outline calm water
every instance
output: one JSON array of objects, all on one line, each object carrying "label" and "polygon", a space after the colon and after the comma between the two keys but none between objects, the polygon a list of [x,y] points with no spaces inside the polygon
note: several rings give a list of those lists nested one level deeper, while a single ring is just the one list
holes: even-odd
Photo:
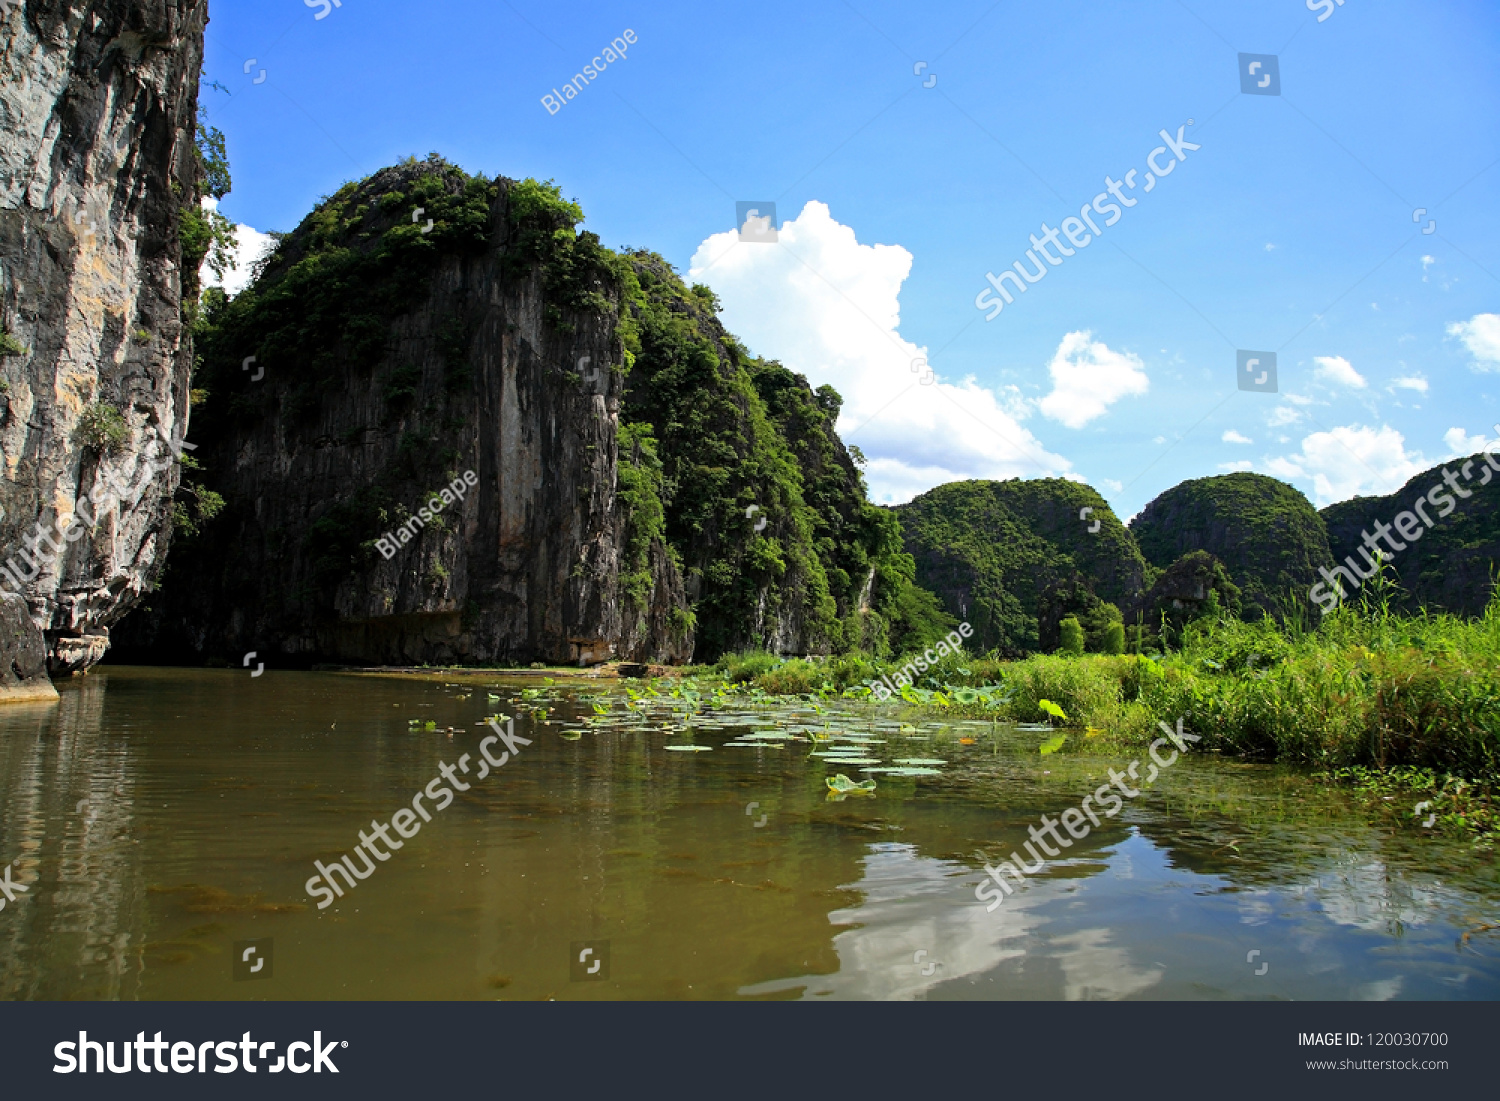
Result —
[{"label": "calm water", "polygon": [[[1209,758],[1184,759],[1104,829],[1077,843],[992,915],[973,897],[982,864],[1019,848],[1027,826],[1077,804],[1119,760],[1085,756],[1073,745],[1043,757],[1037,733],[979,725],[897,731],[892,710],[814,714],[764,711],[752,727],[767,731],[809,726],[865,732],[867,757],[942,759],[937,775],[878,775],[875,794],[829,801],[823,777],[860,768],[809,757],[810,743],[724,747],[751,726],[697,727],[690,736],[712,752],[666,751],[688,738],[660,715],[582,732],[559,725],[593,708],[554,700],[546,724],[520,715],[516,695],[537,680],[106,668],[63,688],[59,705],[0,708],[0,859],[29,890],[0,910],[0,994],[9,999],[598,999],[817,998],[1092,999],[1123,998],[1448,999],[1500,997],[1500,935],[1466,930],[1500,920],[1495,866],[1463,846],[1373,827],[1352,806],[1289,772]],[[360,830],[389,817],[465,752],[472,757],[467,790],[335,904],[321,911],[303,887],[315,868],[353,852]],[[516,732],[534,741],[484,780],[476,776],[485,715],[517,714]],[[234,941],[274,938],[270,980],[233,981]],[[577,941],[607,960],[607,981],[571,978]],[[411,733],[411,718],[444,729]]]}]

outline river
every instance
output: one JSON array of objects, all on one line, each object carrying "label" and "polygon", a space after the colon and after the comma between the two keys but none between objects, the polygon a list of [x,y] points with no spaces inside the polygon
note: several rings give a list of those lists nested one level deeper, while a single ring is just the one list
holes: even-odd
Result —
[{"label": "river", "polygon": [[[0,861],[21,886],[0,913],[0,995],[9,999],[1301,999],[1494,999],[1500,996],[1500,938],[1494,930],[1500,895],[1493,859],[1465,844],[1372,824],[1360,807],[1293,770],[1192,754],[991,911],[974,897],[985,863],[1021,847],[1028,826],[1075,805],[1123,761],[1074,745],[1042,755],[1037,732],[989,723],[943,724],[867,704],[749,703],[651,698],[629,713],[596,702],[619,703],[629,682],[567,680],[548,688],[536,677],[104,667],[62,685],[59,703],[0,708]],[[468,753],[467,789],[428,821],[323,910],[305,884],[400,809]],[[492,715],[514,716],[515,753],[480,779],[480,746]],[[838,772],[878,782],[874,793],[830,797],[824,778]],[[809,751],[925,770],[913,775],[868,772]],[[814,731],[848,734],[832,746],[804,740]]]}]

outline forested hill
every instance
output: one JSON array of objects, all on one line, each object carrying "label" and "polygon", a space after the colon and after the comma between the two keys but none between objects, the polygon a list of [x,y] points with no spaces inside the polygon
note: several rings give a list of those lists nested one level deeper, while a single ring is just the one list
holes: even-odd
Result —
[{"label": "forested hill", "polygon": [[[1324,508],[1321,514],[1327,529],[1333,557],[1341,563],[1351,556],[1363,573],[1369,569],[1359,549],[1364,545],[1363,532],[1376,536],[1377,524],[1394,525],[1402,512],[1410,512],[1423,531],[1415,541],[1403,541],[1398,533],[1393,538],[1405,548],[1398,550],[1388,542],[1377,542],[1391,557],[1387,565],[1388,575],[1399,587],[1393,594],[1394,606],[1406,610],[1427,609],[1469,615],[1481,614],[1489,599],[1500,554],[1500,477],[1482,454],[1442,464],[1410,479],[1403,488],[1386,497],[1359,497]],[[1417,501],[1432,523],[1429,527],[1416,511]]]}]

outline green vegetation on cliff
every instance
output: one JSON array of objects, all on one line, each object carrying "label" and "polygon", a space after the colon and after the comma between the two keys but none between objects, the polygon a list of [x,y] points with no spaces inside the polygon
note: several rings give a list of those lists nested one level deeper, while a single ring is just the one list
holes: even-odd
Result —
[{"label": "green vegetation on cliff", "polygon": [[[1358,497],[1321,510],[1334,560],[1344,564],[1351,557],[1362,573],[1370,568],[1361,551],[1365,531],[1375,535],[1377,522],[1392,526],[1400,513],[1413,510],[1419,500],[1433,522],[1430,527],[1413,514],[1413,519],[1423,530],[1418,542],[1410,542],[1385,565],[1386,578],[1400,587],[1392,602],[1406,611],[1426,609],[1465,615],[1481,615],[1493,591],[1495,562],[1500,561],[1500,484],[1482,454],[1445,463],[1410,479],[1403,488],[1386,497]],[[1443,515],[1443,496],[1454,503],[1447,516]],[[1445,471],[1452,475],[1452,482],[1445,482]]]},{"label": "green vegetation on cliff", "polygon": [[[201,326],[199,386],[208,394],[194,431],[219,439],[272,422],[286,453],[311,462],[319,445],[355,449],[390,436],[397,462],[376,461],[339,501],[315,502],[305,530],[265,532],[262,537],[308,564],[294,601],[326,619],[334,614],[335,592],[376,562],[374,539],[409,519],[403,505],[452,477],[460,455],[442,445],[486,403],[475,391],[476,367],[476,329],[494,315],[489,288],[474,296],[454,270],[499,273],[499,296],[541,286],[541,332],[516,349],[517,362],[558,388],[594,387],[598,370],[614,372],[603,392],[620,397],[612,498],[620,513],[617,592],[638,626],[650,613],[664,555],[682,572],[689,605],[671,614],[678,627],[694,626],[701,657],[750,647],[827,653],[925,644],[953,626],[930,595],[917,590],[895,516],[869,503],[860,470],[832,429],[841,399],[830,387],[815,393],[803,378],[750,354],[716,319],[717,303],[706,287],[689,288],[663,259],[649,252],[615,253],[578,225],[583,213],[550,182],[486,180],[433,157],[388,168],[325,199],[262,263],[252,284],[231,300],[211,291]],[[185,553],[231,553],[222,533],[254,526],[250,502],[231,500],[217,524],[210,513],[184,516]],[[440,367],[418,365],[423,346],[402,328],[412,311],[434,311],[438,271],[457,288],[441,299],[448,316],[423,316],[421,336],[436,344]],[[610,338],[612,362],[575,361],[568,347],[601,331]],[[248,385],[243,370],[261,364],[298,366],[267,385]],[[356,394],[376,396],[376,422],[350,428]]]},{"label": "green vegetation on cliff", "polygon": [[717,322],[713,295],[704,287],[688,288],[660,256],[637,251],[624,280],[626,377],[621,430],[644,423],[659,443],[666,538],[684,567],[697,621],[699,654],[704,657],[750,648],[786,649],[789,640],[801,637],[812,652],[875,651],[940,636],[948,621],[912,587],[913,563],[903,551],[895,517],[868,502],[862,475],[832,428],[842,401],[829,386],[814,393],[805,380],[773,362],[755,358]]},{"label": "green vegetation on cliff", "polygon": [[928,491],[895,510],[901,521],[906,547],[915,559],[917,584],[937,594],[947,612],[973,624],[975,646],[1014,654],[1058,647],[1060,620],[1072,614],[1083,624],[1089,649],[1102,649],[1111,623],[1120,621],[1120,607],[1141,593],[1147,566],[1131,537],[1098,493],[1086,485],[1063,479],[955,482]]},{"label": "green vegetation on cliff", "polygon": [[1166,491],[1149,503],[1129,526],[1147,562],[1162,570],[1184,555],[1196,551],[1206,551],[1222,562],[1243,594],[1245,617],[1252,620],[1271,613],[1279,618],[1303,613],[1308,608],[1307,589],[1319,579],[1318,567],[1332,565],[1324,523],[1302,492],[1281,481],[1249,472],[1189,480]]}]

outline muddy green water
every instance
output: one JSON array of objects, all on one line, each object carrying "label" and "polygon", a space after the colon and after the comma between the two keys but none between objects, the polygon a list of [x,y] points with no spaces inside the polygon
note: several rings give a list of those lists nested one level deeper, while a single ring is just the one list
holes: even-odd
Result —
[{"label": "muddy green water", "polygon": [[[1123,762],[1074,745],[1043,757],[1037,733],[985,725],[892,729],[894,710],[762,711],[753,724],[719,727],[708,711],[687,736],[667,711],[584,732],[559,723],[594,711],[564,691],[544,723],[517,710],[521,680],[105,667],[63,688],[59,704],[0,708],[0,861],[26,889],[0,910],[0,994],[10,999],[490,999],[937,998],[962,999],[1492,999],[1500,996],[1500,935],[1469,930],[1500,920],[1495,864],[1466,845],[1373,826],[1358,808],[1289,771],[1203,757],[1182,759],[1115,818],[1073,845],[991,914],[974,897],[984,861],[1009,855],[1039,818],[1075,806]],[[470,787],[326,910],[304,888],[316,861],[335,861],[467,752]],[[864,733],[863,760],[942,759],[936,775],[896,776],[807,756],[814,744],[724,746],[738,735],[800,727]],[[486,714],[509,713],[530,744],[482,780],[476,775]],[[270,979],[234,979],[235,941],[272,938]],[[829,800],[825,776],[876,777],[875,794]],[[668,751],[690,739],[711,752]],[[411,718],[442,729],[412,733]]]}]

